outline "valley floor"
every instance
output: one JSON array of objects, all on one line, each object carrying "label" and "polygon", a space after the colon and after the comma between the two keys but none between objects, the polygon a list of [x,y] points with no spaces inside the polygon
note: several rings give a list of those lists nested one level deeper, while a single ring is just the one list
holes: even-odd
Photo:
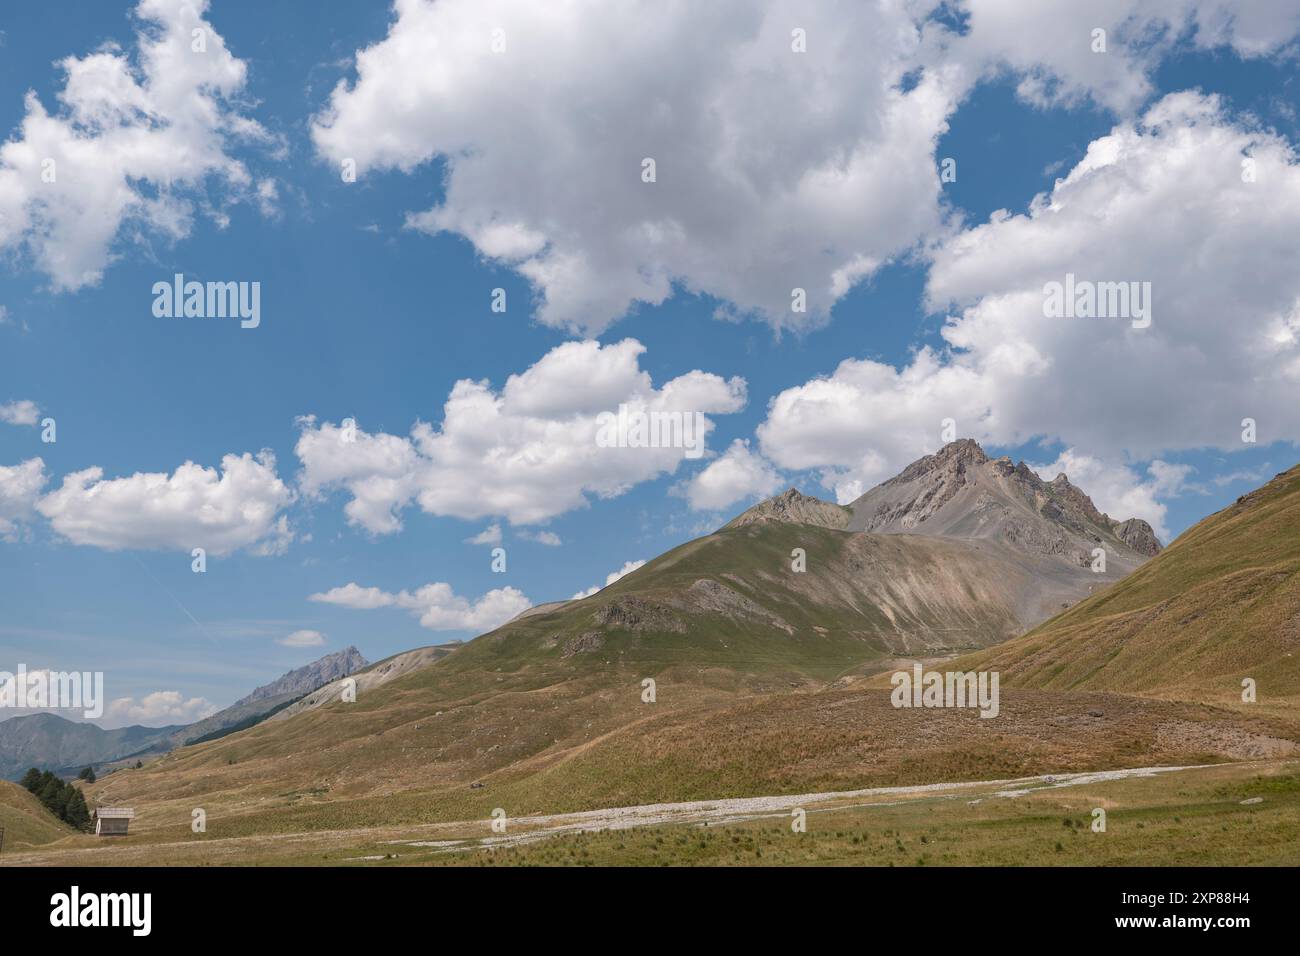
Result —
[{"label": "valley floor", "polygon": [[[112,866],[117,865],[327,865],[723,865],[1144,865],[1300,865],[1300,762],[1291,758],[1189,767],[1141,768],[1000,780],[625,807],[506,820],[504,834],[494,833],[488,819],[399,828],[372,828],[223,838],[205,833],[183,841],[150,842],[148,834],[111,842],[84,836],[71,836],[37,849],[4,853],[0,865]],[[806,832],[793,831],[794,812],[806,813]],[[1105,832],[1093,831],[1096,809],[1105,810]]]}]

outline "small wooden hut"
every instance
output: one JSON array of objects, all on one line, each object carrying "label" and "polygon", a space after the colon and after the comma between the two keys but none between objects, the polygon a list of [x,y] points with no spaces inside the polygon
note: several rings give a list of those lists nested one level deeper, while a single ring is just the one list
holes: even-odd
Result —
[{"label": "small wooden hut", "polygon": [[99,807],[94,811],[95,831],[96,835],[103,836],[128,836],[129,821],[134,818],[134,809],[118,807]]}]

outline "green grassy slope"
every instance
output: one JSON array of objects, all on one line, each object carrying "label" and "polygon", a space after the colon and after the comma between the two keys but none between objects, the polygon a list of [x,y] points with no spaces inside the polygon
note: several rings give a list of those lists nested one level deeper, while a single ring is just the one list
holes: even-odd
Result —
[{"label": "green grassy slope", "polygon": [[[855,535],[827,528],[773,522],[723,530],[675,548],[586,600],[514,622],[465,646],[445,665],[451,670],[467,671],[487,667],[511,671],[563,661],[574,674],[601,669],[610,661],[634,663],[649,675],[671,665],[718,666],[742,672],[832,678],[862,663],[910,647],[976,647],[1006,638],[1018,629],[1000,571],[965,544],[910,536]],[[791,571],[791,552],[797,547],[807,552],[807,572]],[[583,634],[599,634],[598,646],[588,649],[579,642]],[[718,599],[699,582],[713,582],[725,589]]]}]

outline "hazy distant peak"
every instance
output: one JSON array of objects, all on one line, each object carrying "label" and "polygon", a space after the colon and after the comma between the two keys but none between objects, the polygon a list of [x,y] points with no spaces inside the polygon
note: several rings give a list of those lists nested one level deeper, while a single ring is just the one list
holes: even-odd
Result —
[{"label": "hazy distant peak", "polygon": [[326,655],[313,662],[288,672],[270,683],[257,688],[248,695],[235,703],[231,708],[274,697],[297,696],[311,692],[324,685],[368,666],[368,662],[353,645],[342,650]]}]

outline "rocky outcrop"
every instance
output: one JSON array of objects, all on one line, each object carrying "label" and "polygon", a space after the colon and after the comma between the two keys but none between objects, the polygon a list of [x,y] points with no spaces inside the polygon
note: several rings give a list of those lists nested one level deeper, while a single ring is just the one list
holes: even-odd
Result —
[{"label": "rocky outcrop", "polygon": [[581,653],[591,653],[601,648],[605,642],[604,636],[597,631],[588,631],[568,639],[563,645],[561,657],[568,658]]},{"label": "rocky outcrop", "polygon": [[1045,490],[1050,500],[1060,510],[1054,519],[1081,533],[1088,533],[1090,529],[1111,527],[1112,522],[1108,517],[1097,509],[1088,495],[1070,482],[1068,476],[1063,473],[1059,474],[1050,482],[1045,485],[1031,471],[1032,481],[1026,478],[1026,483],[1032,491]]},{"label": "rocky outcrop", "polygon": [[1144,520],[1137,518],[1131,518],[1116,525],[1116,533],[1123,541],[1140,554],[1154,556],[1162,550],[1162,546],[1150,525]]},{"label": "rocky outcrop", "polygon": [[909,483],[920,478],[946,472],[955,476],[963,475],[967,468],[987,464],[990,460],[979,444],[971,439],[959,439],[946,445],[937,453],[925,456],[912,463],[896,476],[883,484],[888,485]]},{"label": "rocky outcrop", "polygon": [[598,626],[621,630],[684,633],[687,626],[671,610],[655,602],[633,596],[619,598],[598,608],[592,616],[593,622]]}]

